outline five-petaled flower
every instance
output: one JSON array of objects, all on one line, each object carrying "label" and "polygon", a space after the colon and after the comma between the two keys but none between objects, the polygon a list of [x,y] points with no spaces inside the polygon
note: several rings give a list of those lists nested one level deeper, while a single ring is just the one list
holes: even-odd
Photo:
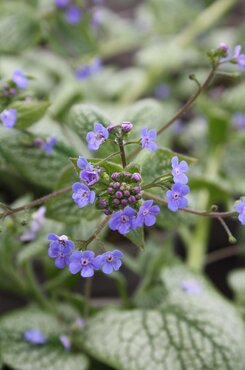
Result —
[{"label": "five-petaled flower", "polygon": [[123,210],[118,211],[113,214],[111,219],[109,222],[109,227],[113,230],[117,230],[121,234],[125,234],[129,233],[131,229],[134,230],[137,226],[136,218],[137,214],[135,210],[128,206]]},{"label": "five-petaled flower", "polygon": [[115,251],[110,251],[106,252],[99,256],[100,262],[102,269],[102,271],[106,274],[110,274],[114,271],[112,270],[118,271],[122,264],[121,259],[122,257],[123,259],[124,255],[121,251],[117,250],[113,250]]},{"label": "five-petaled flower", "polygon": [[89,186],[93,185],[94,184],[99,181],[99,179],[100,169],[94,169],[93,165],[90,163],[84,158],[80,156],[77,162],[78,167],[82,169],[82,170],[80,173],[80,178]]},{"label": "five-petaled flower", "polygon": [[168,190],[166,194],[168,202],[168,207],[171,211],[175,212],[179,209],[186,207],[188,204],[188,200],[185,198],[183,197],[186,196],[190,191],[190,189],[188,185],[180,184],[181,183],[177,183],[172,186],[171,190]]},{"label": "five-petaled flower", "polygon": [[98,150],[101,144],[103,144],[107,138],[108,138],[109,134],[108,130],[100,123],[96,122],[95,124],[94,122],[94,131],[91,131],[87,133],[86,139],[88,143],[88,149],[94,151]]},{"label": "five-petaled flower", "polygon": [[243,197],[237,205],[236,210],[239,214],[238,218],[242,225],[245,225],[245,197]]},{"label": "five-petaled flower", "polygon": [[188,177],[183,173],[187,171],[188,171],[188,165],[186,161],[184,161],[184,160],[179,163],[177,155],[172,158],[172,172],[173,178],[175,183],[186,184],[188,183]]},{"label": "five-petaled flower", "polygon": [[75,274],[81,271],[81,276],[84,277],[90,277],[94,275],[94,270],[98,270],[99,269],[101,264],[100,262],[100,258],[98,255],[96,258],[94,252],[87,250],[83,252],[77,251],[73,252],[70,258],[70,260],[69,269],[72,274]]},{"label": "five-petaled flower", "polygon": [[67,265],[69,265],[71,252],[74,248],[74,243],[65,235],[60,236],[60,237],[55,234],[52,233],[48,235],[48,240],[51,241],[50,248],[49,246],[48,253],[49,257],[54,258],[55,260],[55,266],[58,268],[63,268]]},{"label": "five-petaled flower", "polygon": [[87,186],[81,183],[76,182],[76,183],[73,184],[72,188],[74,192],[72,195],[73,200],[76,202],[79,208],[82,208],[86,206],[90,203],[93,204],[95,199],[95,192],[90,190]]},{"label": "five-petaled flower", "polygon": [[160,213],[160,209],[157,205],[153,205],[153,200],[146,200],[142,205],[139,210],[137,218],[137,225],[138,227],[142,227],[145,223],[146,226],[151,226],[155,224],[156,220],[156,215]]},{"label": "five-petaled flower", "polygon": [[157,135],[156,129],[155,131],[154,129],[148,130],[147,128],[143,128],[141,131],[141,144],[143,149],[146,149],[152,152],[156,151],[157,149],[157,144],[153,141],[156,139]]},{"label": "five-petaled flower", "polygon": [[24,74],[21,70],[16,70],[13,72],[12,79],[13,81],[17,87],[21,89],[25,89],[28,86],[29,82],[25,75]]},{"label": "five-petaled flower", "polygon": [[16,123],[17,116],[17,112],[16,109],[10,108],[12,109],[7,109],[3,110],[1,114],[0,113],[0,118],[5,128],[13,128],[13,127]]},{"label": "five-petaled flower", "polygon": [[31,330],[26,330],[24,333],[24,339],[28,342],[32,343],[33,344],[45,344],[47,341],[46,337],[45,337],[39,329],[29,329]]}]

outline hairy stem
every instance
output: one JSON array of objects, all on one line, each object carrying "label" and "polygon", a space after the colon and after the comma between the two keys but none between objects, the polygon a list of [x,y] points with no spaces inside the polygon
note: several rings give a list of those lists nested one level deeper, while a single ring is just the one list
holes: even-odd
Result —
[{"label": "hairy stem", "polygon": [[125,168],[127,164],[126,161],[126,157],[125,153],[123,140],[120,138],[118,138],[117,141],[119,146],[121,158],[121,160],[123,168]]},{"label": "hairy stem", "polygon": [[[227,218],[236,215],[236,212],[232,211],[226,212],[221,212],[203,211],[199,211],[189,208],[182,208],[178,210],[181,211],[193,214],[200,216],[215,218]],[[155,200],[159,204],[167,206],[168,202],[165,200],[151,193],[145,192],[144,191],[143,196],[149,199]]]},{"label": "hairy stem", "polygon": [[94,233],[85,241],[84,240],[84,245],[85,245],[87,249],[87,247],[91,242],[97,238],[100,233],[107,224],[110,218],[110,216],[106,216],[98,225]]}]

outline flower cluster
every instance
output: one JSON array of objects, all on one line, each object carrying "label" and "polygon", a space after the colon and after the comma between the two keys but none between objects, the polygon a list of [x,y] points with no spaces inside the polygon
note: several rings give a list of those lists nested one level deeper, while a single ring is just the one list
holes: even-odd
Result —
[{"label": "flower cluster", "polygon": [[237,211],[239,215],[238,218],[242,225],[245,225],[245,197],[242,197],[240,201],[237,205],[236,210]]},{"label": "flower cluster", "polygon": [[186,207],[188,205],[188,201],[185,197],[190,191],[190,189],[188,185],[186,185],[188,181],[188,177],[184,174],[188,169],[188,165],[186,161],[181,161],[179,164],[178,157],[176,156],[172,158],[172,172],[174,183],[171,188],[171,190],[168,190],[166,194],[168,202],[168,207],[171,211],[175,212],[179,209]]},{"label": "flower cluster", "polygon": [[85,64],[79,67],[75,72],[75,77],[79,80],[85,80],[92,76],[93,75],[101,71],[102,63],[100,58],[94,58],[89,64]]},{"label": "flower cluster", "polygon": [[55,0],[55,4],[57,8],[63,9],[65,13],[65,17],[66,21],[72,25],[76,25],[76,24],[80,23],[81,19],[82,19],[83,13],[81,8],[75,4],[71,3],[73,2],[69,0]]},{"label": "flower cluster", "polygon": [[[3,97],[7,100],[6,103],[9,104],[9,99],[15,97],[17,93],[17,89],[23,90],[24,89],[28,86],[29,82],[23,71],[19,70],[15,70],[12,75],[12,76],[11,80],[3,84],[2,97]],[[2,122],[4,127],[7,128],[13,128],[16,123],[17,119],[17,110],[13,108],[8,108],[10,109],[4,109],[0,114],[0,119]]]},{"label": "flower cluster", "polygon": [[49,257],[54,258],[56,267],[61,268],[68,266],[71,274],[77,274],[79,271],[82,277],[90,277],[94,275],[94,271],[101,269],[106,274],[111,274],[113,270],[118,271],[122,264],[121,260],[124,256],[122,252],[118,250],[110,251],[104,253],[100,255],[95,256],[94,252],[87,250],[82,252],[78,250],[74,250],[75,245],[66,235],[58,236],[55,234],[48,234],[48,240],[51,241],[48,251]]}]

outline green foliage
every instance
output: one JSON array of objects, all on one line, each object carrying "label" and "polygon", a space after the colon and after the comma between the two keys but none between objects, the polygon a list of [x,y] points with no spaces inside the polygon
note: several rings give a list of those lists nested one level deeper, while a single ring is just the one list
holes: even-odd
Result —
[{"label": "green foliage", "polygon": [[20,1],[10,1],[2,0],[0,7],[0,49],[1,53],[15,53],[21,52],[25,49],[34,45],[40,40],[41,36],[41,32],[37,16],[35,10],[30,7],[26,4]]},{"label": "green foliage", "polygon": [[236,300],[238,304],[243,306],[243,312],[245,308],[245,269],[240,268],[242,269],[237,269],[229,273],[228,277],[228,281],[229,285],[233,291],[234,291]]},{"label": "green foliage", "polygon": [[24,101],[17,101],[13,103],[7,108],[13,108],[17,110],[17,122],[15,126],[16,129],[26,129],[35,123],[43,116],[50,105],[50,102],[46,101],[32,101],[28,102]]},{"label": "green foliage", "polygon": [[[43,370],[44,368],[48,370],[57,370],[61,368],[67,370],[75,368],[79,370],[87,370],[89,365],[87,357],[81,353],[66,352],[59,339],[59,335],[64,335],[67,331],[69,327],[64,319],[58,319],[54,314],[48,313],[34,307],[30,307],[7,315],[0,320],[0,342],[2,350],[4,364],[16,370]],[[46,345],[36,345],[26,342],[23,337],[25,331],[33,328],[41,330],[48,341]]]},{"label": "green foliage", "polygon": [[[245,340],[242,320],[234,308],[227,302],[215,293],[204,280],[180,267],[164,270],[162,276],[163,288],[165,292],[165,297],[162,306],[157,309],[146,310],[116,311],[105,311],[95,316],[90,322],[85,331],[84,345],[91,355],[111,366],[119,370],[152,369],[171,370],[188,368],[198,370],[208,369],[225,370],[232,370],[235,366],[238,370],[242,370],[245,365],[245,357],[242,344]],[[189,295],[181,290],[181,281],[192,278],[199,282],[203,290],[200,295]],[[224,322],[223,316],[227,318]]]}]

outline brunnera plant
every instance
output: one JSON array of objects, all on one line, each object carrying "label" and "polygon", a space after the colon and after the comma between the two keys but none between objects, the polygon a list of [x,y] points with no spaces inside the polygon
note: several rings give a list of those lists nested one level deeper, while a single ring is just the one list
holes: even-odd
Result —
[{"label": "brunnera plant", "polygon": [[[241,224],[245,225],[245,197],[241,197],[230,211],[219,211],[215,205],[210,209],[193,209],[188,206],[188,197],[191,193],[188,172],[190,164],[195,166],[195,159],[158,146],[157,138],[185,114],[212,80],[220,66],[227,63],[235,64],[240,70],[245,70],[245,58],[239,45],[232,52],[224,42],[208,53],[211,64],[211,70],[204,82],[200,83],[195,75],[189,76],[197,86],[197,91],[171,119],[158,129],[143,127],[138,137],[134,133],[134,122],[124,121],[118,124],[95,121],[90,123],[90,127],[82,127],[85,136],[80,139],[86,141],[89,152],[107,153],[94,158],[88,158],[83,155],[70,158],[70,170],[74,171],[77,180],[67,186],[24,205],[13,208],[1,202],[1,218],[6,221],[19,213],[37,206],[42,205],[32,216],[29,228],[17,240],[21,242],[33,241],[43,225],[46,209],[44,205],[59,197],[70,194],[70,198],[82,212],[83,208],[92,213],[96,210],[100,214],[97,226],[86,240],[77,240],[71,235],[57,235],[58,231],[51,229],[46,237],[49,241],[48,256],[53,259],[55,267],[64,271],[53,284],[58,287],[70,275],[80,274],[86,281],[86,292],[83,303],[83,317],[79,317],[79,312],[64,305],[54,309],[44,293],[38,289],[33,272],[27,263],[26,270],[34,297],[47,310],[43,312],[35,306],[6,318],[0,323],[3,360],[6,365],[25,370],[31,362],[33,370],[45,367],[57,369],[61,364],[67,368],[89,369],[88,355],[117,369],[130,370],[143,369],[184,369],[188,367],[195,369],[233,369],[235,363],[238,370],[244,370],[245,361],[242,345],[244,334],[241,319],[233,307],[217,294],[200,274],[204,256],[199,244],[192,246],[190,264],[192,271],[181,265],[165,268],[156,281],[152,276],[151,284],[145,282],[136,295],[133,310],[125,299],[120,271],[125,255],[120,249],[109,249],[101,236],[106,226],[131,240],[137,246],[144,247],[144,228],[152,227],[161,213],[162,206],[170,212],[181,212],[204,218],[217,218],[224,228],[231,244],[235,239],[224,220],[229,217],[238,218]],[[3,83],[1,89],[1,121],[5,129],[22,130],[26,136],[22,145],[27,150],[37,151],[52,159],[53,149],[60,144],[54,135],[47,138],[36,137],[26,130],[32,123],[44,114],[50,103],[28,98],[24,92],[28,84],[28,77],[22,70],[15,70],[11,79]],[[124,310],[110,310],[94,315],[89,301],[90,279],[98,269],[119,281]],[[149,155],[147,159],[148,167],[159,165],[161,172],[151,178],[151,172],[143,171],[137,159],[143,151]],[[80,15],[76,9],[67,9],[68,21],[76,22]],[[58,1],[58,6],[62,9],[66,7],[66,2]],[[228,318],[224,324],[220,311]],[[157,301],[164,294],[165,300]],[[237,331],[232,335],[234,326]],[[47,365],[49,358],[53,360]]]}]

